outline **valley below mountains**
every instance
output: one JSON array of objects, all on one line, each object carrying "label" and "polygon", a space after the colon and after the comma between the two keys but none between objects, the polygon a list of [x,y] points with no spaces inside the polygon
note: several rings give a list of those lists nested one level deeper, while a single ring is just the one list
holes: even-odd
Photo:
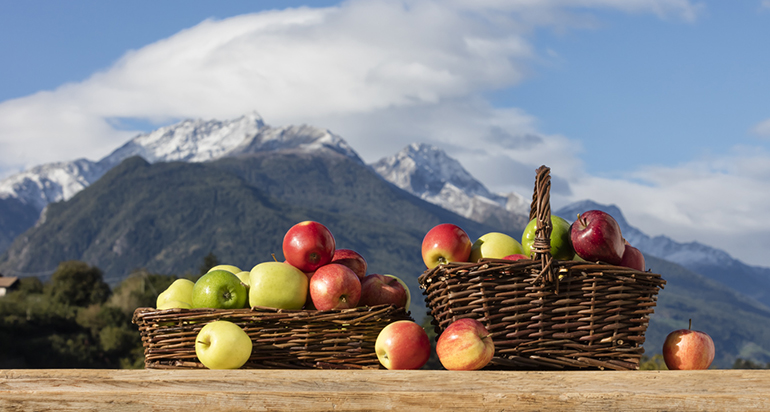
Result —
[{"label": "valley below mountains", "polygon": [[[368,166],[344,140],[329,131],[307,126],[269,127],[254,113],[229,121],[189,120],[138,136],[97,162],[81,160],[39,166],[0,181],[0,273],[9,276],[36,276],[44,279],[64,260],[82,260],[103,270],[107,283],[115,285],[140,268],[155,273],[182,275],[196,273],[204,256],[213,252],[221,262],[245,268],[275,258],[281,260],[281,239],[287,229],[301,220],[316,220],[325,224],[337,236],[337,247],[358,250],[369,262],[369,273],[394,274],[405,280],[413,294],[412,315],[419,323],[426,315],[416,278],[425,270],[420,253],[421,238],[438,223],[456,223],[474,239],[490,231],[501,231],[519,239],[528,219],[529,195],[492,193],[439,148],[417,143]],[[717,352],[716,367],[728,368],[738,358],[770,363],[770,269],[746,265],[718,249],[697,243],[678,243],[664,236],[650,237],[628,223],[619,208],[586,200],[553,212],[571,222],[576,214],[591,209],[605,210],[617,219],[627,240],[644,252],[648,267],[668,281],[650,323],[645,348],[648,355],[659,354],[667,332],[685,327],[691,317],[695,329],[707,331],[715,341]]]}]

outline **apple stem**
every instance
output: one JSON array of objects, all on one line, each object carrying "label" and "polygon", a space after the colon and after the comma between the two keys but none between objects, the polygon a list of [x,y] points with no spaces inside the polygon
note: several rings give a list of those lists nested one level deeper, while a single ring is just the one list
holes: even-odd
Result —
[{"label": "apple stem", "polygon": [[689,323],[688,330],[691,330],[692,324],[692,319],[689,319]]},{"label": "apple stem", "polygon": [[278,262],[276,257],[274,253],[271,253],[271,255],[276,263],[277,262]]}]

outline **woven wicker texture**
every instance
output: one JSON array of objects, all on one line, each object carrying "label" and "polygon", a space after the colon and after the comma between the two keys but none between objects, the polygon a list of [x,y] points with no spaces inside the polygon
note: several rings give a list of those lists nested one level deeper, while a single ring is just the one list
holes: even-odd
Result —
[{"label": "woven wicker texture", "polygon": [[249,309],[224,310],[220,309],[176,309],[158,310],[151,308],[139,308],[134,312],[133,321],[138,326],[144,347],[145,368],[164,369],[188,369],[205,368],[196,357],[194,344],[197,334],[205,324],[218,320],[228,320],[241,326],[253,340],[252,356],[242,368],[262,369],[269,368],[304,369],[377,369],[381,367],[374,350],[374,344],[379,333],[387,324],[399,320],[413,320],[406,311],[393,305],[322,311],[310,310],[290,311],[256,307]]},{"label": "woven wicker texture", "polygon": [[654,311],[658,292],[666,284],[659,274],[596,262],[554,260],[550,255],[550,169],[538,168],[531,217],[538,220],[532,260],[513,261],[488,259],[475,263],[453,262],[427,270],[418,278],[436,331],[440,335],[449,324],[460,318],[475,318],[486,326],[495,344],[495,355],[488,368],[495,369],[543,370],[552,369],[596,369],[637,370],[643,350],[644,336],[650,316]]}]

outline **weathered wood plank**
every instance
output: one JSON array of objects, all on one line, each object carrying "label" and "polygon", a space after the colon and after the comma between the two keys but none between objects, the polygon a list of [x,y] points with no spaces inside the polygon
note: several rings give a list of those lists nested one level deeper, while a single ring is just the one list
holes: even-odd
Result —
[{"label": "weathered wood plank", "polygon": [[185,370],[4,370],[0,372],[0,411],[186,411],[277,410],[300,411],[335,410],[341,411],[390,410],[430,411],[445,410],[539,411],[543,410],[606,411],[676,410],[681,411],[731,411],[770,410],[770,371],[741,370],[597,372],[503,372],[489,371],[467,372],[428,371],[241,370],[231,371]]}]

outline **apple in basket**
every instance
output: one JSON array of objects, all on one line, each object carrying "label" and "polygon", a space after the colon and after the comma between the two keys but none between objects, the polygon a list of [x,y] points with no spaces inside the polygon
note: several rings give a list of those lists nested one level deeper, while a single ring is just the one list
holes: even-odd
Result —
[{"label": "apple in basket", "polygon": [[375,342],[375,352],[381,364],[389,370],[410,370],[419,369],[426,364],[430,356],[431,350],[430,341],[427,334],[423,328],[415,322],[407,320],[401,320],[390,323],[381,330]]},{"label": "apple in basket", "polygon": [[421,251],[424,263],[429,269],[448,262],[467,262],[471,253],[472,243],[469,237],[465,231],[456,225],[447,223],[443,223],[436,226],[429,230],[423,239]]},{"label": "apple in basket", "polygon": [[688,329],[682,329],[673,331],[667,336],[663,346],[663,355],[666,366],[671,370],[699,370],[708,369],[712,362],[715,356],[715,347],[713,341],[709,335],[704,332],[691,330],[692,321],[690,320]]},{"label": "apple in basket", "polygon": [[641,271],[645,271],[645,260],[644,256],[641,251],[636,248],[632,246],[625,240],[624,251],[620,264],[618,265],[622,266],[627,267]]},{"label": "apple in basket", "polygon": [[493,258],[500,259],[509,255],[522,253],[522,245],[514,238],[506,234],[498,232],[491,232],[483,235],[472,244],[471,252],[468,260],[471,262],[477,262],[483,258]]},{"label": "apple in basket", "polygon": [[616,266],[621,262],[625,247],[624,242],[619,225],[613,217],[607,213],[599,210],[591,210],[577,216],[577,220],[571,225],[570,237],[573,248],[580,257],[591,262],[602,261]]},{"label": "apple in basket", "polygon": [[319,310],[342,309],[353,308],[358,305],[361,295],[361,282],[356,274],[348,267],[340,264],[330,263],[319,268],[315,271],[310,280],[309,291],[312,302],[315,308]]},{"label": "apple in basket", "polygon": [[196,355],[203,365],[210,369],[238,369],[247,362],[252,353],[253,345],[250,337],[241,327],[229,321],[220,320],[206,324],[199,332],[195,341],[195,349]]},{"label": "apple in basket", "polygon": [[350,268],[358,276],[360,280],[363,280],[367,272],[367,263],[363,256],[354,250],[348,249],[336,249],[333,256],[331,263],[341,264]]},{"label": "apple in basket", "polygon": [[192,308],[192,291],[195,283],[187,279],[177,279],[165,290],[159,294],[156,300],[156,309],[182,308]]},{"label": "apple in basket", "polygon": [[287,262],[304,272],[312,272],[331,261],[335,252],[335,240],[332,234],[327,227],[320,223],[313,221],[303,221],[291,227],[287,232],[284,237],[282,245],[282,251]]},{"label": "apple in basket", "polygon": [[244,307],[248,298],[246,287],[237,276],[228,271],[222,270],[216,270],[205,274],[198,279],[193,286],[191,303],[193,308],[235,309]]},{"label": "apple in basket", "polygon": [[[554,259],[561,260],[573,260],[575,253],[570,238],[570,223],[566,220],[558,216],[551,215],[552,228],[550,237],[551,255]],[[531,250],[536,236],[536,220],[532,219],[525,228],[522,237],[521,243],[524,255],[531,256],[532,252]]]},{"label": "apple in basket", "polygon": [[307,275],[295,267],[285,262],[264,262],[254,266],[250,272],[249,305],[291,310],[301,309],[305,304],[308,292],[308,279]]},{"label": "apple in basket", "polygon": [[436,352],[442,365],[449,370],[478,370],[487,365],[493,357],[495,349],[493,341],[485,326],[477,320],[469,318],[463,318],[451,323],[439,337],[436,347]]},{"label": "apple in basket", "polygon": [[396,277],[378,274],[370,274],[364,278],[361,284],[361,298],[359,302],[359,306],[372,306],[388,304],[406,308],[410,297],[408,289],[402,281]]}]

